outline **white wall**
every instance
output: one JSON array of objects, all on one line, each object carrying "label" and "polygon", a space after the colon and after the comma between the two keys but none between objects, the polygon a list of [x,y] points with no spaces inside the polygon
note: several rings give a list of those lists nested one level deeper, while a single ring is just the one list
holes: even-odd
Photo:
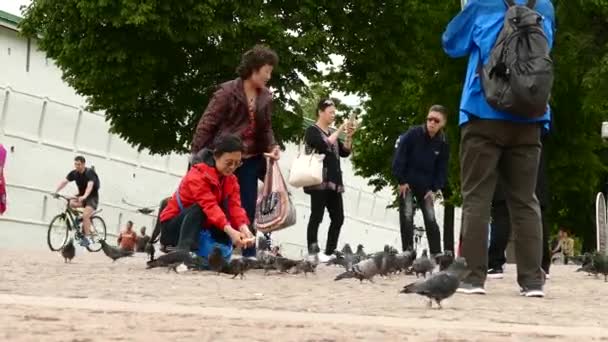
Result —
[{"label": "white wall", "polygon": [[[155,218],[138,214],[122,201],[148,206],[157,205],[161,198],[173,192],[187,167],[187,156],[174,154],[163,157],[138,152],[117,136],[108,133],[109,126],[102,113],[91,113],[84,110],[85,100],[62,81],[60,70],[31,43],[29,70],[26,70],[27,42],[13,31],[0,27],[0,141],[9,151],[6,168],[8,191],[8,211],[0,220],[0,229],[16,222],[38,225],[42,229],[61,208],[62,202],[53,199],[48,195],[72,167],[74,155],[81,154],[86,157],[88,166],[94,165],[101,181],[100,193],[102,213],[110,233],[114,233],[128,220],[133,220],[137,227],[144,225],[151,227]],[[346,219],[341,235],[340,246],[345,242],[353,244],[362,243],[370,250],[376,250],[386,243],[400,247],[398,216],[396,210],[387,210],[386,206],[392,201],[389,191],[374,194],[363,178],[355,176],[350,160],[344,159],[343,166],[346,189],[344,196]],[[309,211],[309,197],[298,189],[292,189],[298,215],[298,225],[272,235],[289,254],[298,254],[304,249]],[[289,145],[280,162],[284,176],[288,177],[288,169],[296,153],[296,146]],[[319,240],[324,246],[329,219],[326,215],[319,233]],[[443,222],[443,210],[439,204],[436,209],[438,222]],[[416,216],[416,225],[422,225],[421,215]],[[456,212],[456,224],[460,223],[460,212]]]}]

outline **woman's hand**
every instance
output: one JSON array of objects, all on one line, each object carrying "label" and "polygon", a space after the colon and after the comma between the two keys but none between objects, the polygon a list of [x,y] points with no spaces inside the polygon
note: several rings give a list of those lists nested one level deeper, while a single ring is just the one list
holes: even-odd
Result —
[{"label": "woman's hand", "polygon": [[243,248],[244,246],[243,238],[242,233],[234,229],[230,226],[226,226],[223,231],[231,238],[233,245],[234,245],[239,248]]},{"label": "woman's hand", "polygon": [[253,246],[255,243],[255,239],[252,233],[247,225],[242,225],[239,229],[244,240],[245,245],[249,247]]},{"label": "woman's hand", "polygon": [[279,160],[280,158],[280,147],[277,145],[275,145],[271,151],[270,151],[268,155],[273,159],[275,160]]}]

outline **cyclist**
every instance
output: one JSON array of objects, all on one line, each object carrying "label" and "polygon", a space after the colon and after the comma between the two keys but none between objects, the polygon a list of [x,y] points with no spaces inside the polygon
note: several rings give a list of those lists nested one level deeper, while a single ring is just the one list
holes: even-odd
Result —
[{"label": "cyclist", "polygon": [[78,196],[70,201],[70,208],[84,208],[82,217],[83,223],[83,230],[84,236],[81,240],[80,244],[85,247],[93,243],[91,236],[91,216],[98,206],[99,200],[99,196],[98,192],[100,185],[99,178],[95,171],[91,168],[86,168],[86,159],[82,156],[76,156],[74,160],[74,165],[75,169],[68,173],[65,179],[61,181],[55,193],[57,194],[70,182],[75,181],[78,188]]}]

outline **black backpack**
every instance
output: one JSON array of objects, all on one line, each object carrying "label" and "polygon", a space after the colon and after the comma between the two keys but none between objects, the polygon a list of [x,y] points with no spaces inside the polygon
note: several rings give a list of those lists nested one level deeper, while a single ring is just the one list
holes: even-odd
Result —
[{"label": "black backpack", "polygon": [[497,110],[502,111],[525,118],[537,118],[544,115],[549,99],[554,79],[553,62],[550,56],[549,43],[542,26],[543,18],[534,8],[537,0],[529,0],[526,6],[515,5],[514,0],[503,0],[508,8],[505,16],[504,25],[491,51],[488,63],[480,68],[481,83],[488,103]]}]

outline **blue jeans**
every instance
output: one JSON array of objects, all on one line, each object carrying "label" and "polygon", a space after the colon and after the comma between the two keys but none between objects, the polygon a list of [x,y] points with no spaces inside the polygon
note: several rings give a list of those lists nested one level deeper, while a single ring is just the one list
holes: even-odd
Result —
[{"label": "blue jeans", "polygon": [[[262,176],[263,178],[265,162],[264,157],[260,155],[248,158],[244,160],[242,165],[235,172],[239,182],[241,198],[241,205],[244,208],[251,223],[249,227],[254,237],[256,233],[253,222],[255,218],[255,214],[257,198],[257,189],[258,179]],[[245,257],[255,257],[256,253],[255,245],[242,251],[242,255]]]}]

